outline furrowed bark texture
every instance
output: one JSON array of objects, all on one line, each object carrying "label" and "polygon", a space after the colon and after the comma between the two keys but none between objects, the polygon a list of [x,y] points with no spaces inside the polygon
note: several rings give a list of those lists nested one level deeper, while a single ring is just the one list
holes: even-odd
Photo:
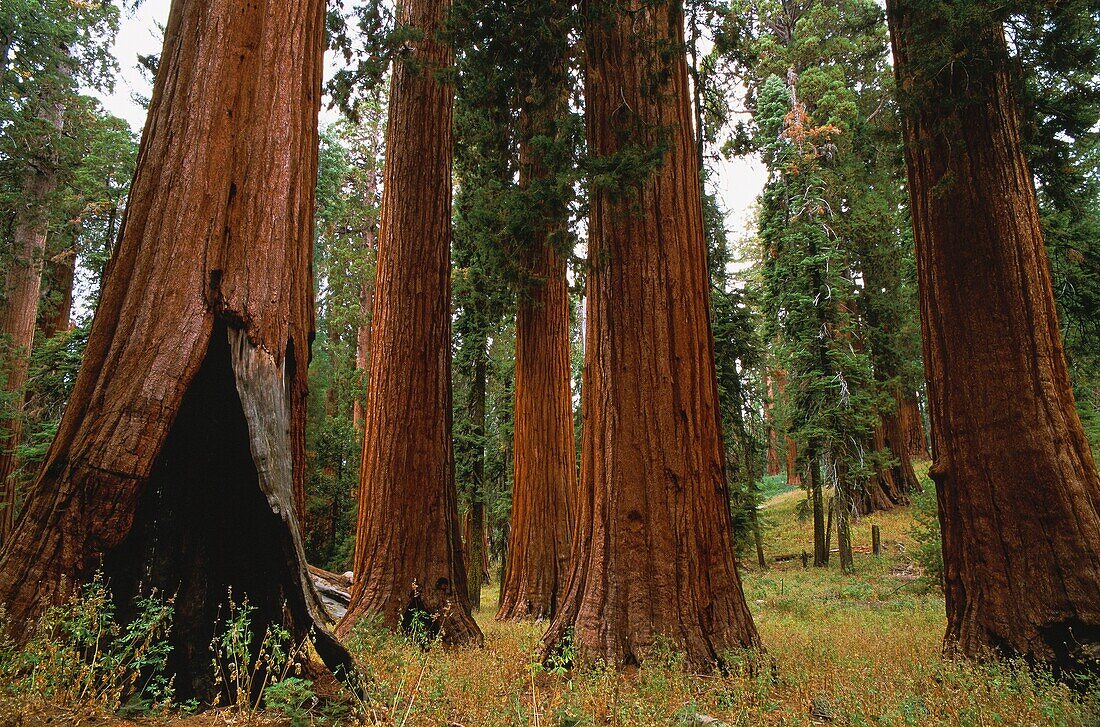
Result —
[{"label": "furrowed bark texture", "polygon": [[576,459],[571,382],[569,308],[565,261],[548,242],[545,234],[533,241],[531,275],[545,282],[534,286],[530,296],[520,299],[516,322],[514,452],[514,482],[507,569],[497,619],[549,618],[556,613],[568,573],[573,509],[577,491]]},{"label": "furrowed bark texture", "polygon": [[399,628],[414,611],[424,611],[437,617],[434,623],[448,643],[481,642],[482,636],[470,613],[457,512],[452,435],[450,281],[452,125],[453,88],[439,81],[437,74],[452,67],[452,51],[435,36],[442,29],[447,6],[446,0],[407,0],[399,5],[399,23],[423,30],[425,38],[412,43],[415,65],[400,61],[394,69],[391,85],[366,412],[352,602],[339,628],[345,632],[365,613],[379,612],[388,628]]},{"label": "furrowed bark texture", "polygon": [[910,394],[903,397],[899,406],[898,414],[901,421],[910,456],[911,458],[929,459],[929,454],[922,414],[916,394]]},{"label": "furrowed bark texture", "polygon": [[[12,410],[16,417],[0,423],[0,546],[5,543],[15,524],[18,495],[13,477],[17,464],[16,451],[22,435],[22,415],[25,400],[21,393],[27,381],[30,353],[33,342],[42,278],[49,222],[47,200],[56,185],[56,161],[48,151],[47,156],[26,172],[23,185],[23,198],[16,212],[12,234],[13,257],[4,279],[4,299],[0,301],[0,342],[5,348],[0,363],[5,391],[13,395]],[[61,127],[63,107],[54,103],[45,115],[54,126]]]},{"label": "furrowed bark texture", "polygon": [[570,576],[563,604],[544,638],[547,651],[560,648],[569,631],[582,659],[601,658],[613,667],[640,662],[659,640],[667,640],[684,652],[686,669],[707,671],[720,662],[723,652],[760,644],[736,571],[722,449],[697,163],[693,141],[685,59],[677,50],[683,46],[683,13],[678,3],[592,1],[586,2],[586,109],[589,150],[604,158],[632,143],[653,144],[660,136],[668,143],[661,166],[629,185],[630,194],[615,194],[606,188],[595,190],[590,225],[588,294],[581,485]]},{"label": "furrowed bark texture", "polygon": [[[357,331],[355,365],[361,387],[369,373],[369,361],[371,346],[371,323],[374,305],[376,272],[364,276],[361,282],[359,303],[360,323]],[[369,166],[365,171],[365,193],[369,204],[373,206],[377,198],[378,176],[376,162],[382,152],[381,127],[381,114],[372,110],[370,127],[371,143],[369,147]],[[377,214],[371,214],[363,231],[363,246],[366,253],[372,261],[377,261],[377,239],[376,228],[378,220]],[[353,425],[356,432],[362,434],[363,424],[363,402],[360,388],[353,402]]]},{"label": "furrowed bark texture", "polygon": [[902,426],[899,413],[896,409],[883,416],[876,438],[881,437],[882,447],[890,452],[895,463],[881,473],[884,488],[895,505],[909,505],[911,493],[921,490],[911,460],[906,434]]},{"label": "furrowed bark texture", "polygon": [[949,24],[924,4],[893,0],[888,5],[896,68],[906,113],[906,149],[919,277],[925,360],[935,457],[931,475],[937,486],[943,537],[948,625],[944,647],[981,657],[993,650],[1071,670],[1100,668],[1100,482],[1073,402],[1031,177],[1022,153],[1003,30],[996,22],[947,40],[978,59],[964,68],[925,72],[927,58],[945,38]]},{"label": "furrowed bark texture", "polygon": [[225,0],[174,1],[122,235],[111,262],[79,376],[42,474],[0,562],[0,595],[20,636],[26,636],[38,612],[66,596],[66,587],[103,566],[123,615],[135,594],[153,588],[175,596],[172,661],[178,696],[213,697],[208,647],[230,587],[237,602],[246,597],[257,608],[252,625],[261,635],[267,624],[279,623],[300,640],[316,628],[317,650],[330,668],[350,669],[351,660],[323,625],[321,603],[307,575],[294,502],[303,480],[306,371],[313,320],[311,271],[312,221],[325,4],[320,0],[260,1],[245,5]]}]

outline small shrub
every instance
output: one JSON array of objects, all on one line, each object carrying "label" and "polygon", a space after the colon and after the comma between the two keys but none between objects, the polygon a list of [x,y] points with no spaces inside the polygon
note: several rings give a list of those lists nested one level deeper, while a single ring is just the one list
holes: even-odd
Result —
[{"label": "small shrub", "polygon": [[572,627],[567,627],[555,649],[548,653],[542,662],[536,658],[531,667],[537,671],[541,670],[559,677],[567,675],[570,669],[576,664],[577,654]]},{"label": "small shrub", "polygon": [[302,678],[290,676],[270,684],[264,689],[263,700],[266,707],[280,712],[290,719],[292,727],[311,724],[312,720],[312,711],[317,705],[318,701],[313,691],[311,682]]},{"label": "small shrub", "polygon": [[304,696],[301,684],[282,684],[290,679],[309,684],[298,678],[309,644],[308,639],[299,644],[294,644],[290,633],[278,624],[268,625],[255,651],[252,643],[255,633],[252,622],[256,608],[249,603],[247,597],[239,604],[235,602],[230,589],[224,627],[211,641],[212,665],[216,685],[223,689],[218,701],[226,697],[235,710],[250,714],[259,710],[263,701],[273,696],[284,707],[291,701],[303,696],[298,708],[308,700]]},{"label": "small shrub", "polygon": [[9,638],[0,647],[0,676],[9,695],[46,702],[57,707],[89,706],[115,713],[125,706],[129,714],[165,708],[173,698],[173,685],[165,670],[171,647],[167,639],[173,615],[172,601],[159,599],[156,594],[135,599],[133,620],[126,626],[117,623],[115,604],[101,574],[97,573],[91,582],[80,588],[68,602],[45,611],[26,645],[17,649]]}]

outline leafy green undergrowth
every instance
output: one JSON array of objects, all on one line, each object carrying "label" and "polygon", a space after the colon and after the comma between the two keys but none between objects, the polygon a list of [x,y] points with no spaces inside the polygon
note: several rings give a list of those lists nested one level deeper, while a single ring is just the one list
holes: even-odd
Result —
[{"label": "leafy green undergrowth", "polygon": [[[175,698],[175,684],[167,669],[172,648],[169,638],[175,611],[173,600],[154,593],[136,599],[132,606],[133,619],[127,624],[120,624],[111,591],[99,573],[77,591],[69,600],[46,611],[25,643],[18,646],[10,634],[6,617],[0,623],[0,724],[79,723],[139,718],[156,723],[173,723],[201,708],[193,699],[180,704]],[[302,666],[310,657],[310,642],[296,643],[285,629],[273,625],[258,636],[252,625],[255,611],[246,598],[236,603],[231,592],[210,648],[212,679],[222,694],[209,714],[252,721],[279,720],[292,725],[335,724],[352,712],[337,700],[323,705],[314,693],[313,683],[302,676]]]},{"label": "leafy green undergrowth", "polygon": [[116,608],[101,577],[97,574],[93,580],[79,589],[69,601],[46,611],[26,644],[18,649],[4,628],[5,639],[0,651],[0,693],[6,704],[20,700],[38,701],[61,708],[76,708],[107,712],[146,712],[164,710],[173,700],[173,683],[164,673],[170,649],[167,639],[173,615],[173,602],[153,596],[140,598],[134,604],[135,618],[127,625],[118,624]]}]

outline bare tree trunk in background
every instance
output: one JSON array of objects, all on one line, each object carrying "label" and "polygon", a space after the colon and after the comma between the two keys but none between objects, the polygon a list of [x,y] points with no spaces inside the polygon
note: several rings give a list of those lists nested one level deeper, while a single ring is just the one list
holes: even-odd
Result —
[{"label": "bare tree trunk in background", "polygon": [[211,698],[218,691],[209,668],[209,645],[229,588],[256,608],[251,626],[259,634],[275,623],[300,640],[315,632],[317,651],[332,669],[353,669],[347,654],[324,627],[324,610],[307,574],[294,502],[305,475],[304,434],[306,371],[313,320],[311,261],[317,134],[324,41],[324,3],[319,0],[175,2],[171,8],[162,56],[126,214],[125,231],[112,258],[80,372],[46,464],[0,562],[0,596],[20,637],[26,637],[41,609],[66,597],[67,588],[102,566],[125,618],[135,595],[153,588],[175,596],[170,663],[179,697]]},{"label": "bare tree trunk in background", "polygon": [[424,32],[423,39],[411,42],[412,58],[395,64],[391,84],[370,360],[354,569],[356,576],[349,609],[338,629],[346,634],[357,620],[371,611],[381,614],[385,626],[398,630],[420,613],[439,617],[432,622],[448,643],[481,643],[482,635],[470,613],[457,510],[452,432],[450,255],[453,88],[440,77],[452,68],[452,50],[436,37],[442,31],[448,7],[446,0],[405,0],[398,5],[398,23]]},{"label": "bare tree trunk in background", "polygon": [[783,464],[780,459],[779,452],[779,433],[775,425],[774,412],[774,399],[776,394],[774,387],[774,378],[768,377],[768,401],[765,406],[768,443],[766,472],[767,476],[775,476],[783,472]]},{"label": "bare tree trunk in background", "polygon": [[[568,573],[574,505],[577,491],[576,454],[571,386],[570,323],[566,262],[549,238],[563,229],[563,221],[547,220],[530,241],[528,271],[534,282],[528,294],[519,299],[516,322],[514,447],[513,452],[514,480],[506,578],[502,584],[499,620],[552,617],[558,609]],[[550,85],[548,107],[521,115],[520,181],[525,187],[549,173],[528,142],[533,134],[554,136],[556,122],[566,110],[561,81]]]},{"label": "bare tree trunk in background", "polygon": [[901,397],[898,412],[906,439],[908,450],[911,458],[928,459],[929,455],[924,426],[923,418],[918,399],[916,394],[908,394]]},{"label": "bare tree trunk in background", "polygon": [[481,611],[481,594],[485,573],[485,546],[484,457],[484,443],[486,412],[487,366],[486,342],[481,342],[476,355],[468,409],[471,425],[471,435],[475,449],[473,456],[472,482],[470,482],[470,508],[468,520],[469,527],[465,542],[466,564],[470,605],[473,610]]},{"label": "bare tree trunk in background", "polygon": [[[887,491],[892,503],[896,505],[909,505],[911,494],[921,490],[910,456],[908,439],[901,422],[900,406],[882,417],[880,428],[883,447],[891,453],[894,463],[883,471],[884,481],[887,485]],[[895,394],[895,402],[900,401],[899,397]]]},{"label": "bare tree trunk in background", "polygon": [[908,505],[911,501],[910,494],[921,490],[909,455],[907,438],[903,431],[898,411],[894,410],[883,415],[874,431],[870,449],[874,452],[880,453],[894,461],[890,464],[882,467],[870,477],[865,486],[854,492],[854,504],[856,512],[863,515],[878,511],[886,511],[898,506]]},{"label": "bare tree trunk in background", "polygon": [[783,369],[775,368],[768,380],[769,394],[769,401],[767,408],[769,423],[768,475],[773,476],[785,472],[789,486],[802,486],[801,474],[798,468],[798,446],[794,439],[789,436],[784,436],[784,450],[781,456],[779,449],[779,433],[774,424],[774,401],[782,398],[785,394],[788,375]]},{"label": "bare tree trunk in background", "polygon": [[[888,11],[897,74],[905,115],[906,156],[919,277],[924,349],[935,458],[930,474],[936,483],[942,529],[948,623],[944,649],[982,658],[992,651],[1052,664],[1058,669],[1098,671],[1100,659],[1100,481],[1073,401],[1032,180],[1022,151],[1005,34],[998,21],[951,17],[912,0],[889,0]],[[961,64],[940,62],[944,51]]]},{"label": "bare tree trunk in background", "polygon": [[[362,392],[368,373],[371,344],[371,322],[374,304],[378,242],[376,233],[377,215],[371,215],[363,232],[363,248],[373,268],[372,272],[362,277],[359,301],[360,305],[359,311],[360,323],[357,331],[355,365],[358,376],[359,387],[353,403],[353,425],[356,432],[362,435],[363,429],[363,401]],[[373,205],[378,193],[378,177],[376,161],[381,155],[384,142],[381,113],[371,110],[372,116],[368,129],[371,136],[371,144],[367,147],[370,165],[365,174],[365,193]]]},{"label": "bare tree trunk in background", "polygon": [[802,482],[801,478],[801,474],[798,467],[798,450],[796,441],[792,438],[788,436],[786,439],[786,445],[785,468],[788,484],[792,486],[801,486]]},{"label": "bare tree trunk in background", "polygon": [[818,446],[812,441],[807,448],[806,455],[809,470],[810,484],[810,496],[812,504],[813,529],[814,537],[814,567],[825,567],[828,562],[828,547],[826,537],[829,530],[826,526],[823,487],[820,464],[818,460]]},{"label": "bare tree trunk in background", "polygon": [[854,568],[854,563],[851,540],[850,519],[853,512],[853,502],[852,497],[853,483],[849,481],[849,468],[843,460],[838,458],[834,463],[836,471],[836,477],[834,485],[834,496],[831,502],[832,512],[836,521],[837,541],[841,570],[846,573],[851,573]]},{"label": "bare tree trunk in background", "polygon": [[590,223],[588,294],[581,487],[568,584],[563,602],[543,639],[548,654],[560,648],[569,633],[582,660],[602,658],[610,666],[639,663],[662,638],[684,651],[686,669],[712,670],[726,651],[759,645],[759,639],[744,598],[735,563],[724,462],[709,307],[709,288],[696,151],[692,136],[686,62],[681,52],[662,53],[659,48],[683,48],[683,15],[680,3],[592,0],[586,4],[586,110],[589,150],[598,157],[612,156],[626,144],[656,144],[655,127],[667,133],[664,163],[642,180],[631,180],[632,195],[616,195],[606,188],[595,190]]}]

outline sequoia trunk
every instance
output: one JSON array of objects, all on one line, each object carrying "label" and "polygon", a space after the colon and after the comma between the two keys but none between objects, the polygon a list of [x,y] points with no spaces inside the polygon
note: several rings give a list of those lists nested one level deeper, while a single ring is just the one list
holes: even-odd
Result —
[{"label": "sequoia trunk", "polygon": [[[363,428],[363,390],[369,371],[369,361],[371,346],[371,321],[373,314],[377,268],[377,214],[369,214],[363,232],[363,250],[372,267],[370,274],[363,274],[360,287],[359,306],[359,322],[356,334],[355,368],[359,385],[353,403],[353,427],[361,436]],[[381,113],[372,109],[368,128],[371,141],[368,149],[364,183],[368,206],[373,207],[377,198],[378,182],[377,161],[382,154],[381,143],[382,134]]]},{"label": "sequoia trunk", "polygon": [[71,318],[75,277],[76,251],[71,247],[62,251],[46,260],[43,272],[43,281],[48,289],[47,298],[38,313],[38,328],[43,338],[48,339],[60,332],[72,329]]},{"label": "sequoia trunk", "polygon": [[945,647],[976,657],[995,651],[1072,670],[1100,668],[1100,483],[1073,400],[1057,318],[1032,179],[1023,156],[1003,28],[985,15],[947,16],[930,4],[890,0],[888,7],[899,88],[904,90],[906,155],[919,276],[924,349],[935,460],[930,473],[937,486],[943,539],[948,624]]},{"label": "sequoia trunk", "polygon": [[601,185],[593,191],[590,231],[581,485],[569,579],[563,603],[544,638],[547,651],[559,649],[569,633],[582,659],[601,658],[612,667],[639,662],[662,639],[684,651],[686,669],[710,670],[726,652],[760,643],[736,571],[722,449],[701,203],[683,47],[682,6],[677,2],[590,0],[586,4],[586,111],[589,151],[598,158],[639,154],[638,143],[662,150],[663,161],[641,179],[622,180],[620,193]]},{"label": "sequoia trunk", "polygon": [[912,458],[928,459],[929,455],[922,414],[917,396],[913,393],[902,397],[898,412],[909,453]]},{"label": "sequoia trunk", "polygon": [[423,32],[423,38],[409,43],[412,57],[395,64],[391,84],[367,395],[354,571],[356,576],[350,607],[339,628],[346,633],[360,616],[376,611],[387,627],[397,629],[420,613],[439,617],[433,622],[448,643],[481,642],[482,636],[470,614],[457,511],[452,433],[450,279],[452,130],[453,90],[443,78],[452,66],[452,50],[437,37],[444,27],[446,0],[403,0],[398,6],[399,23]]},{"label": "sequoia trunk", "polygon": [[870,477],[865,486],[855,492],[854,504],[857,512],[861,514],[887,510],[910,503],[910,494],[921,490],[910,458],[907,438],[903,430],[898,409],[884,413],[874,431],[871,444],[871,450],[887,458],[889,462]]},{"label": "sequoia trunk", "polygon": [[20,638],[26,637],[43,608],[64,598],[68,587],[103,567],[124,617],[138,592],[174,594],[175,614],[170,662],[179,698],[214,696],[208,648],[229,591],[256,607],[251,626],[259,636],[272,623],[285,628],[299,641],[314,633],[318,653],[332,669],[352,668],[347,654],[324,627],[323,608],[307,574],[293,499],[305,475],[304,440],[306,373],[312,325],[312,217],[324,33],[323,0],[263,0],[245,5],[225,0],[201,3],[178,0],[173,3],[122,236],[111,261],[82,366],[43,472],[0,559],[0,597]]},{"label": "sequoia trunk", "polygon": [[569,565],[572,508],[576,497],[576,452],[573,428],[568,299],[565,261],[544,240],[534,255],[538,263],[533,272],[545,281],[519,302],[516,326],[514,452],[514,481],[507,570],[497,619],[540,618],[553,616],[559,604]]},{"label": "sequoia trunk", "polygon": [[[529,291],[519,299],[516,321],[513,458],[514,480],[507,569],[497,619],[546,618],[555,615],[561,598],[569,564],[572,511],[577,492],[576,455],[571,387],[570,326],[566,262],[551,242],[551,235],[563,229],[559,220],[543,220],[529,242],[527,272],[534,281]],[[553,136],[555,123],[566,108],[558,71],[551,73],[559,81],[545,92],[549,100],[542,107],[521,115],[520,182],[526,187],[549,172],[528,141],[533,134]]]}]

